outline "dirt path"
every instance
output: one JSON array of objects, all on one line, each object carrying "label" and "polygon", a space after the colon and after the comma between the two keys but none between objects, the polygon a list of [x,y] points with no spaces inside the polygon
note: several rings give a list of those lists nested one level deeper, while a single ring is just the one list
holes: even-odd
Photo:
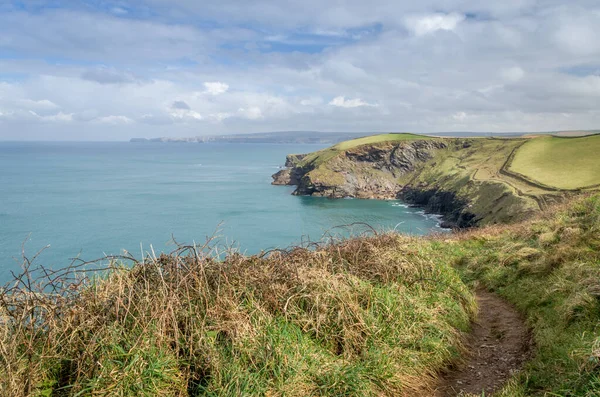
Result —
[{"label": "dirt path", "polygon": [[437,397],[457,396],[462,392],[480,395],[483,391],[487,397],[501,387],[515,371],[519,370],[529,354],[530,348],[530,337],[522,317],[514,308],[494,294],[479,290],[477,297],[479,308],[478,318],[465,344],[469,352],[464,363],[443,376],[437,389]]}]

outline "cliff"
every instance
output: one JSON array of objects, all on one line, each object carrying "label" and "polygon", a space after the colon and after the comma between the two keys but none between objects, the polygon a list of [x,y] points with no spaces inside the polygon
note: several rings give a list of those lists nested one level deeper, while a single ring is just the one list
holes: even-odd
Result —
[{"label": "cliff", "polygon": [[340,198],[348,197],[366,199],[401,199],[409,203],[423,207],[428,211],[444,215],[445,225],[451,227],[467,227],[510,222],[528,217],[546,206],[550,202],[560,201],[566,193],[534,183],[527,183],[506,172],[511,157],[527,140],[523,139],[469,138],[437,138],[417,136],[406,134],[388,134],[380,139],[376,136],[342,143],[321,151],[306,155],[292,162],[286,162],[287,168],[274,175],[274,183],[298,186],[293,194]]},{"label": "cliff", "polygon": [[296,168],[308,154],[291,154],[286,157],[285,168],[272,175],[273,180],[272,185],[297,185],[300,183],[301,173]]}]

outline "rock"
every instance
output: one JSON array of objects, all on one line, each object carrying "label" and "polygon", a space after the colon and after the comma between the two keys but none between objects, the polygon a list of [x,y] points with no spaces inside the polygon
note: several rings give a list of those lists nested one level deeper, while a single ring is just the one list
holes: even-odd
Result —
[{"label": "rock", "polygon": [[291,179],[290,177],[291,171],[290,169],[283,169],[272,175],[273,180],[272,185],[290,185]]},{"label": "rock", "polygon": [[398,182],[398,178],[415,170],[418,166],[432,158],[435,151],[447,147],[445,142],[433,140],[419,140],[396,143],[388,143],[359,146],[343,152],[338,156],[317,167],[308,164],[304,168],[294,167],[292,171],[296,176],[298,183],[294,195],[310,195],[337,198],[349,197],[362,198],[394,199],[403,186]]},{"label": "rock", "polygon": [[[473,155],[480,146],[470,139],[419,139],[414,140],[383,142],[361,145],[344,150],[334,147],[306,159],[307,155],[287,155],[286,164],[289,168],[273,175],[275,185],[295,185],[296,189],[293,194],[334,198],[399,199],[424,208],[428,213],[443,214],[442,228],[466,228],[479,225],[501,223],[524,218],[533,210],[526,199],[512,193],[503,182],[492,180],[475,180],[461,163],[463,159]],[[569,231],[564,234],[576,238],[577,232]]]},{"label": "rock", "polygon": [[308,154],[291,154],[286,156],[286,158],[285,167],[292,168],[292,167],[296,167]]}]

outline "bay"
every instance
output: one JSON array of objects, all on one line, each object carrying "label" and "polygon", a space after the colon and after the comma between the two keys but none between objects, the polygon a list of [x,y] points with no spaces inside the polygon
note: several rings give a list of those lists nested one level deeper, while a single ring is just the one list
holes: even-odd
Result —
[{"label": "bay", "polygon": [[0,285],[10,278],[10,271],[19,270],[22,243],[30,257],[45,246],[50,245],[37,259],[37,263],[55,267],[66,266],[75,255],[88,260],[112,254],[119,254],[126,250],[139,257],[152,246],[156,252],[173,250],[172,237],[184,243],[202,243],[216,231],[222,246],[233,245],[249,255],[273,248],[283,248],[309,240],[319,240],[326,232],[345,235],[365,231],[364,227],[356,226],[353,231],[335,227],[359,222],[366,223],[379,230],[391,230],[420,235],[442,231],[436,216],[428,215],[399,201],[355,200],[351,199],[335,200],[320,198],[292,196],[293,187],[271,186],[271,176],[284,163],[286,154],[311,152],[324,147],[318,145],[230,144],[82,143],[36,143],[2,142],[0,149]]}]

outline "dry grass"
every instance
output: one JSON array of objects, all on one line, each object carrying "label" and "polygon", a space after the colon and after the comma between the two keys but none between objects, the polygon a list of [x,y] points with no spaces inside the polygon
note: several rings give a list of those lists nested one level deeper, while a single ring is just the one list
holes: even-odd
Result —
[{"label": "dry grass", "polygon": [[84,263],[57,272],[36,268],[25,258],[24,272],[0,293],[0,396],[69,396],[92,395],[146,396],[329,395],[412,395],[427,392],[437,372],[458,356],[460,349],[460,329],[465,330],[474,312],[473,297],[450,266],[440,266],[427,259],[427,254],[410,245],[416,240],[392,235],[377,235],[334,244],[278,251],[250,258],[232,252],[218,261],[209,244],[201,248],[181,246],[170,255],[150,256],[140,261],[127,257],[120,260],[133,263],[127,267],[114,262],[97,277],[83,271],[93,265]]}]

